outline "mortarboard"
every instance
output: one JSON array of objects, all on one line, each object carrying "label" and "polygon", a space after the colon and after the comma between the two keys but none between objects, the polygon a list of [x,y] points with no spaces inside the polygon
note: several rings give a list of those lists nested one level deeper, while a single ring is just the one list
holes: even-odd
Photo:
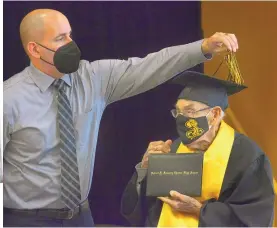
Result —
[{"label": "mortarboard", "polygon": [[[193,71],[184,71],[175,76],[171,83],[181,85],[184,87],[177,99],[183,99],[201,102],[211,107],[220,106],[224,111],[228,106],[228,97],[241,91],[248,87],[243,84],[243,80],[240,73],[234,54],[230,54],[225,57],[226,63],[229,69],[229,75],[227,80],[222,80],[199,72]],[[218,66],[220,67],[222,63]]]}]

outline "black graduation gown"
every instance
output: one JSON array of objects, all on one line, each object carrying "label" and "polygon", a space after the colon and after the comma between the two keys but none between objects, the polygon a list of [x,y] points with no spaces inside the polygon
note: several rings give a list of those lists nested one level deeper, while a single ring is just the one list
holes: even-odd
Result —
[{"label": "black graduation gown", "polygon": [[[250,226],[261,227],[267,227],[272,226],[274,213],[274,200],[273,177],[270,163],[267,157],[255,143],[250,139],[242,134],[236,133],[234,142],[227,167],[220,195],[218,200],[210,199],[204,203],[200,213],[199,224],[200,227],[214,227],[218,226],[227,227]],[[157,227],[162,207],[162,202],[154,197],[145,197],[145,191],[146,187],[145,178],[140,185],[136,184],[137,180],[137,174],[135,171],[123,194],[121,202],[121,214],[129,221],[132,226],[140,226]],[[177,138],[172,145],[171,152],[176,153],[181,140]]]}]

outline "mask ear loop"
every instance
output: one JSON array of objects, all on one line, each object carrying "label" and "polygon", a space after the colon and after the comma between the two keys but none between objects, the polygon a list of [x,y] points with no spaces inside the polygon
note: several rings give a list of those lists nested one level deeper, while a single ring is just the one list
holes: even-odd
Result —
[{"label": "mask ear loop", "polygon": [[211,109],[206,115],[206,117],[209,115],[213,108],[211,108]]}]

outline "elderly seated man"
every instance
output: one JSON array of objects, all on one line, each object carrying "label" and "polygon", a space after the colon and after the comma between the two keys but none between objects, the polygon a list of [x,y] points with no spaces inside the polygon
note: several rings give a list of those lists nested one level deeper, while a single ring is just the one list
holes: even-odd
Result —
[{"label": "elderly seated man", "polygon": [[[267,227],[272,226],[273,221],[274,201],[273,178],[270,163],[264,152],[260,149],[256,143],[246,136],[237,132],[223,121],[224,112],[228,106],[228,96],[237,93],[246,88],[245,86],[236,84],[230,81],[221,80],[196,72],[184,71],[175,78],[173,82],[185,86],[177,99],[176,108],[171,112],[176,121],[176,126],[179,138],[173,142],[169,140],[165,141],[151,142],[141,162],[136,165],[136,169],[123,194],[122,198],[121,213],[133,226],[168,227],[181,227],[214,226],[231,227],[246,226]],[[202,192],[200,197],[195,198],[184,195],[172,189],[169,197],[152,197],[146,196],[146,178],[149,154],[158,153],[192,153],[198,151],[203,152]],[[200,130],[193,134],[187,134],[191,127],[185,124],[192,120]]]}]

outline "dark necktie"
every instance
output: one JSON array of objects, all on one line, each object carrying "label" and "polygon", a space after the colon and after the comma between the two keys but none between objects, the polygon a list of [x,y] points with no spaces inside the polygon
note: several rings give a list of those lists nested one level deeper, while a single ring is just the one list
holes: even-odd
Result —
[{"label": "dark necktie", "polygon": [[72,110],[68,99],[65,93],[65,89],[66,83],[60,79],[55,81],[53,85],[58,91],[58,95],[57,99],[58,103],[58,117],[60,141],[61,172],[61,200],[68,208],[72,209],[79,205],[81,200],[81,196],[79,176],[76,149],[75,132],[73,122]]}]

